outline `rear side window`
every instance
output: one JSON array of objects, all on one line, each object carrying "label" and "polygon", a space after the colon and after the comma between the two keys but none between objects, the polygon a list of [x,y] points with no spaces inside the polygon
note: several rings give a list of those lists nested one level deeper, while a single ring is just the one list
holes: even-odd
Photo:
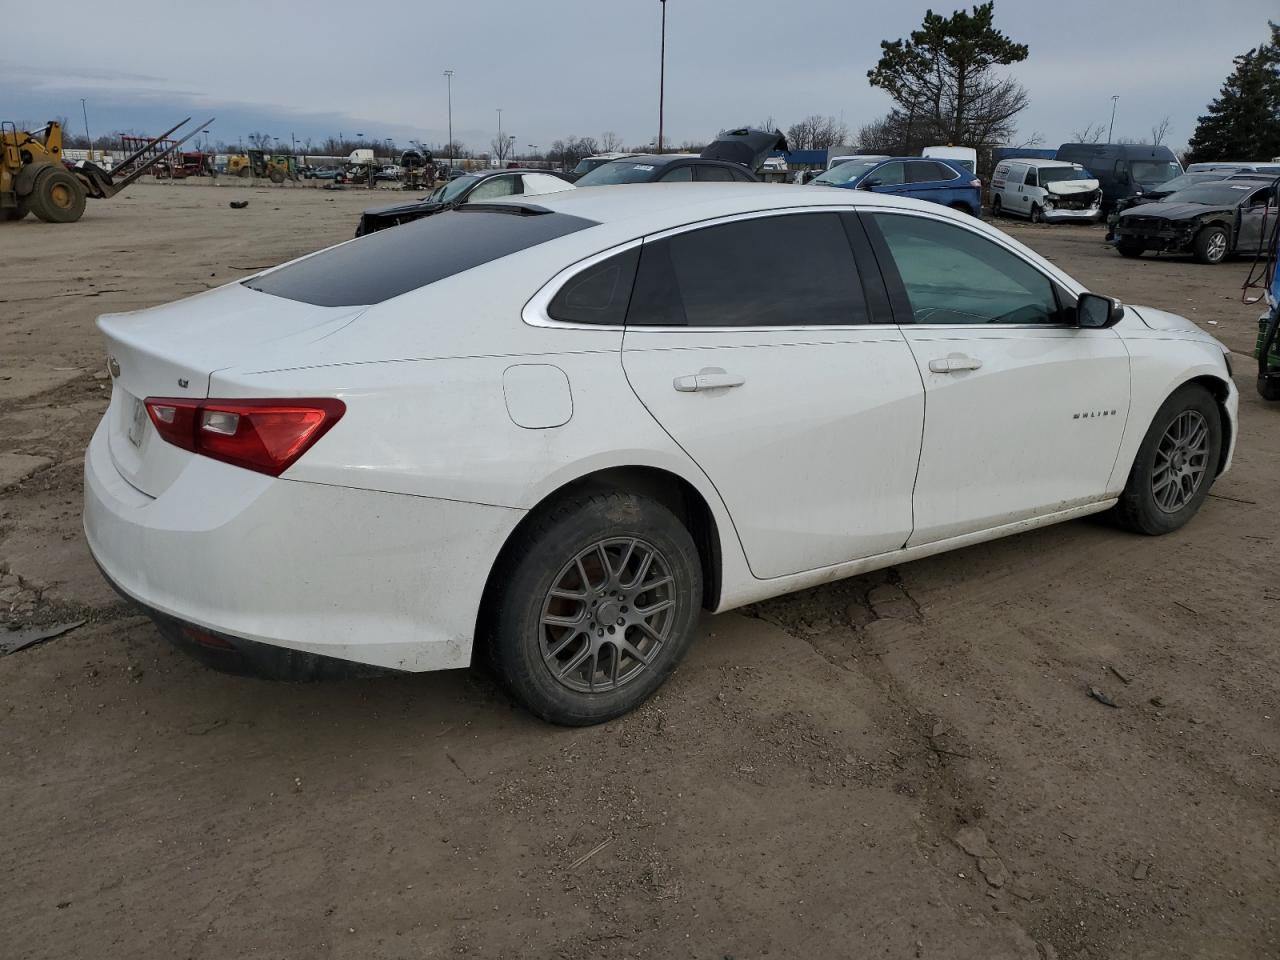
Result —
[{"label": "rear side window", "polygon": [[842,325],[866,323],[868,315],[849,240],[837,213],[816,213],[753,218],[695,230],[644,245],[627,319],[628,325],[712,327]]},{"label": "rear side window", "polygon": [[954,171],[944,165],[931,161],[916,161],[907,164],[908,183],[917,183],[934,182],[955,179],[956,175]]},{"label": "rear side window", "polygon": [[621,326],[625,321],[640,251],[638,246],[585,269],[566,282],[548,305],[547,312],[555,320],[566,322]]},{"label": "rear side window", "polygon": [[692,167],[685,165],[674,168],[663,174],[659,181],[663,182],[692,181],[693,177]]},{"label": "rear side window", "polygon": [[697,168],[697,180],[701,182],[733,182],[733,177],[730,168],[707,165],[699,165]]},{"label": "rear side window", "polygon": [[324,251],[270,273],[243,281],[251,289],[288,299],[323,306],[351,306],[375,304],[483,264],[595,225],[595,221],[558,213],[528,213],[528,207],[511,206],[511,212],[463,209],[439,214],[377,232]]}]

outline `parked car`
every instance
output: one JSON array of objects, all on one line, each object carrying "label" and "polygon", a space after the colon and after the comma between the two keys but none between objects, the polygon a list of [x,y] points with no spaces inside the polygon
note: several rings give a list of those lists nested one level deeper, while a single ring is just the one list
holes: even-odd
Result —
[{"label": "parked car", "polygon": [[950,165],[970,174],[977,174],[977,150],[971,147],[962,147],[946,145],[926,146],[921,152],[922,157],[936,159],[942,159],[948,161]]},{"label": "parked car", "polygon": [[1136,144],[1065,143],[1058,148],[1056,159],[1080,164],[1091,172],[1099,181],[1103,194],[1103,210],[1107,211],[1118,202],[1155,189],[1184,172],[1173,153],[1168,147]]},{"label": "parked car", "polygon": [[1218,264],[1234,253],[1253,254],[1263,249],[1269,237],[1264,235],[1264,227],[1276,221],[1276,191],[1273,183],[1255,180],[1225,180],[1193,186],[1151,203],[1146,203],[1123,211],[1116,220],[1113,241],[1118,252],[1127,257],[1139,257],[1146,251],[1189,252],[1202,264]]},{"label": "parked car", "polygon": [[908,157],[885,159],[851,160],[834,167],[810,181],[810,186],[825,186],[864,190],[910,197],[931,202],[962,211],[976,217],[981,215],[981,180],[952,166],[947,161]]},{"label": "parked car", "polygon": [[635,156],[635,154],[618,152],[610,152],[581,158],[570,173],[575,179],[588,173],[600,166],[611,161]]},{"label": "parked car", "polygon": [[1257,173],[1275,176],[1280,176],[1280,163],[1272,162],[1197,162],[1189,165],[1186,169],[1187,173],[1200,172],[1241,173]]},{"label": "parked car", "polygon": [[826,169],[829,170],[846,162],[854,160],[871,161],[878,161],[891,159],[890,155],[858,154],[840,155],[829,156]]},{"label": "parked car", "polygon": [[[1218,182],[1238,176],[1228,171],[1190,171],[1171,180],[1148,192],[1141,193],[1113,205],[1107,217],[1107,233],[1105,238],[1108,242],[1114,239],[1114,229],[1120,215],[1124,210],[1146,203],[1157,201],[1195,185],[1208,182]],[[1256,174],[1247,174],[1252,179]]]},{"label": "parked car", "polygon": [[575,183],[578,188],[635,183],[674,182],[695,180],[699,182],[757,182],[759,178],[741,164],[720,160],[708,160],[694,154],[656,154],[652,155],[638,155],[606,162],[578,178]]},{"label": "parked car", "polygon": [[693,183],[570,191],[462,208],[322,251],[176,303],[99,318],[113,374],[111,402],[85,453],[84,524],[89,548],[107,578],[154,616],[164,634],[224,665],[289,676],[327,674],[339,660],[417,672],[491,660],[506,686],[537,715],[565,725],[601,722],[632,709],[662,685],[697,635],[700,610],[723,611],[821,583],[1108,509],[1128,528],[1151,535],[1182,528],[1231,462],[1238,400],[1221,344],[1182,317],[1101,297],[1004,233],[938,205],[864,192]]},{"label": "parked car", "polygon": [[463,175],[453,179],[435,190],[430,196],[422,200],[365,210],[362,214],[355,233],[357,237],[460,207],[465,204],[494,200],[509,196],[546,194],[573,189],[575,185],[567,176],[549,171],[531,170],[498,170]]},{"label": "parked car", "polygon": [[401,169],[398,165],[392,164],[387,164],[380,167],[375,173],[374,177],[375,181],[396,181],[400,179],[401,173]]},{"label": "parked car", "polygon": [[991,182],[990,201],[992,215],[997,217],[1006,214],[1026,217],[1033,222],[1096,221],[1100,219],[1102,194],[1099,181],[1081,165],[1064,161],[1021,158],[1001,161],[994,169]]}]

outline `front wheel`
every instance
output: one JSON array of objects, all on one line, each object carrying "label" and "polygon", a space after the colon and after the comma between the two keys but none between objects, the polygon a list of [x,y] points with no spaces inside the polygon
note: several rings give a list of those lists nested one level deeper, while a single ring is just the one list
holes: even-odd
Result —
[{"label": "front wheel", "polygon": [[603,722],[628,712],[648,698],[675,669],[693,637],[702,600],[702,575],[699,555],[689,531],[665,505],[646,497],[621,492],[570,497],[529,522],[506,551],[503,567],[494,573],[498,591],[487,638],[498,674],[511,693],[534,714],[556,724],[579,726]]},{"label": "front wheel", "polygon": [[1227,230],[1221,226],[1210,226],[1203,229],[1197,234],[1193,243],[1193,253],[1197,261],[1204,264],[1215,265],[1222,262],[1226,258],[1229,246]]},{"label": "front wheel", "polygon": [[1132,531],[1152,535],[1169,533],[1183,526],[1197,512],[1210,490],[1220,458],[1223,431],[1220,410],[1214,399],[1202,385],[1192,383],[1179,388],[1160,407],[1138,451],[1124,491],[1114,511],[1121,524]]},{"label": "front wheel", "polygon": [[1029,217],[1031,223],[1035,224],[1039,224],[1043,222],[1043,215],[1040,206],[1033,203],[1031,209]]},{"label": "front wheel", "polygon": [[1146,248],[1141,244],[1121,242],[1116,244],[1117,251],[1123,256],[1127,258],[1140,258],[1143,254]]},{"label": "front wheel", "polygon": [[52,166],[37,176],[31,195],[28,199],[31,209],[39,219],[51,223],[64,223],[78,221],[84,212],[86,201],[86,193],[79,180],[64,168]]}]

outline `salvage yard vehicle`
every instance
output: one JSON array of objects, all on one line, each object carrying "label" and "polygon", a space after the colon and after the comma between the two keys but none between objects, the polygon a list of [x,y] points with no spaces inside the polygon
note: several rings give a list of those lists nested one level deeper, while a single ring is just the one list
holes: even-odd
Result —
[{"label": "salvage yard vehicle", "polygon": [[759,184],[686,184],[578,190],[469,205],[325,250],[168,305],[99,317],[112,379],[111,402],[85,454],[84,525],[91,552],[109,580],[153,615],[164,634],[221,665],[292,677],[329,673],[337,660],[410,671],[466,667],[474,657],[490,661],[514,696],[540,717],[562,724],[595,724],[631,710],[663,684],[695,638],[701,609],[722,611],[848,576],[1109,509],[1124,528],[1154,536],[1187,524],[1232,459],[1238,399],[1221,344],[1184,318],[1098,296],[1019,242],[962,213],[896,196]]},{"label": "salvage yard vehicle", "polygon": [[1254,162],[1228,162],[1198,162],[1190,164],[1186,169],[1186,173],[1201,172],[1214,172],[1227,174],[1234,173],[1255,173],[1273,176],[1280,176],[1280,163]]},{"label": "salvage yard vehicle", "polygon": [[631,153],[615,152],[611,152],[581,158],[570,173],[573,178],[580,177],[602,165],[614,160],[627,158],[636,155]]},{"label": "salvage yard vehicle", "polygon": [[1031,222],[1094,221],[1100,220],[1102,194],[1098,180],[1081,165],[1064,161],[1028,158],[1003,160],[994,169],[991,184],[991,209],[993,217],[1009,214],[1027,217]]},{"label": "salvage yard vehicle", "polygon": [[809,185],[865,190],[929,201],[979,217],[981,213],[981,180],[966,172],[951,166],[949,161],[909,157],[900,157],[881,160],[851,160],[831,169],[812,180]]},{"label": "salvage yard vehicle", "polygon": [[1107,211],[1118,202],[1155,189],[1184,172],[1172,151],[1168,147],[1136,144],[1065,143],[1058,148],[1056,159],[1080,164],[1087,169],[1099,180],[1103,193],[1103,210]]},{"label": "salvage yard vehicle", "polygon": [[573,189],[575,185],[567,175],[541,170],[517,170],[483,172],[461,176],[436,189],[427,199],[371,209],[363,211],[355,233],[357,237],[461,207],[466,204],[480,203],[512,196],[533,196]]},{"label": "salvage yard vehicle", "polygon": [[1276,217],[1276,191],[1274,183],[1260,180],[1224,180],[1197,185],[1170,195],[1157,202],[1143,204],[1124,210],[1115,221],[1113,241],[1118,252],[1125,257],[1138,257],[1147,251],[1190,252],[1199,263],[1217,265],[1233,254],[1256,254],[1264,249],[1268,238],[1263,233]]},{"label": "salvage yard vehicle", "polygon": [[977,152],[975,148],[943,145],[925,147],[921,152],[921,157],[946,160],[951,166],[970,174],[977,174]]},{"label": "salvage yard vehicle", "polygon": [[760,179],[742,164],[721,160],[705,159],[695,154],[655,154],[632,156],[628,158],[610,161],[585,174],[577,180],[575,185],[580,188],[625,184],[668,182],[756,182]]}]

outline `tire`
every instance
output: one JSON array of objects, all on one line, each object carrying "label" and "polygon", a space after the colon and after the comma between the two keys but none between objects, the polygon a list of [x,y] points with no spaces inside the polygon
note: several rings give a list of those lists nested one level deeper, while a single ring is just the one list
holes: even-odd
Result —
[{"label": "tire", "polygon": [[1043,223],[1042,211],[1039,205],[1033,203],[1030,211],[1029,218],[1030,222],[1034,224],[1039,224]]},{"label": "tire", "polygon": [[992,218],[998,218],[1003,216],[1002,204],[999,196],[997,195],[992,200],[991,204]]},{"label": "tire", "polygon": [[[693,638],[702,601],[702,570],[698,552],[689,531],[665,505],[647,497],[623,493],[581,494],[567,498],[529,521],[506,550],[491,580],[495,591],[486,628],[488,651],[499,678],[515,698],[541,719],[560,725],[581,726],[604,722],[626,713],[645,701],[675,669]],[[648,609],[665,603],[666,607],[642,616],[633,600],[640,598]],[[543,616],[563,618],[564,624],[544,624]],[[626,639],[628,651],[615,642]],[[636,624],[646,622],[649,634]],[[602,555],[610,562],[607,575]]]},{"label": "tire", "polygon": [[272,183],[277,184],[282,184],[286,178],[284,173],[276,168],[269,171],[269,178]]},{"label": "tire", "polygon": [[237,173],[238,177],[248,179],[251,175],[251,169],[246,166],[240,168]]},{"label": "tire", "polygon": [[52,167],[38,175],[28,201],[31,210],[41,220],[51,223],[64,223],[78,221],[84,212],[86,198],[84,187],[68,170]]},{"label": "tire", "polygon": [[1225,261],[1229,248],[1229,238],[1226,230],[1223,226],[1211,225],[1199,231],[1193,242],[1192,249],[1195,259],[1202,264],[1215,265]]},{"label": "tire", "polygon": [[1120,255],[1129,258],[1138,258],[1142,256],[1145,251],[1144,245],[1138,244],[1120,242],[1116,244],[1116,249]]},{"label": "tire", "polygon": [[[1159,536],[1179,529],[1197,512],[1210,490],[1218,467],[1222,442],[1221,412],[1215,400],[1203,386],[1192,383],[1180,387],[1159,408],[1138,451],[1123,493],[1115,509],[1115,515],[1122,526],[1136,533]],[[1193,483],[1185,476],[1187,470],[1194,471],[1198,466],[1200,471]],[[1202,434],[1202,442],[1190,443]],[[1176,439],[1184,438],[1181,446]]]},{"label": "tire", "polygon": [[15,207],[0,208],[0,222],[15,222],[24,219],[29,211],[29,205],[26,198],[19,198]]}]

